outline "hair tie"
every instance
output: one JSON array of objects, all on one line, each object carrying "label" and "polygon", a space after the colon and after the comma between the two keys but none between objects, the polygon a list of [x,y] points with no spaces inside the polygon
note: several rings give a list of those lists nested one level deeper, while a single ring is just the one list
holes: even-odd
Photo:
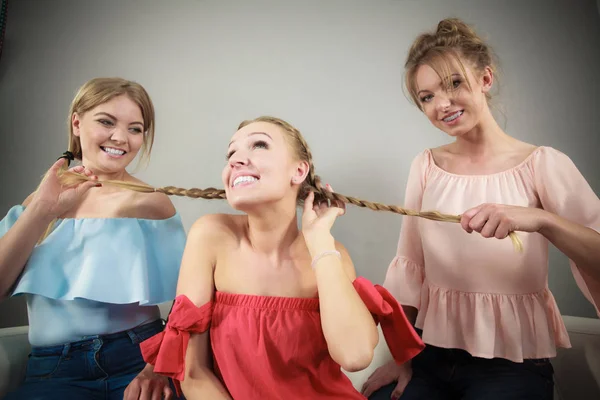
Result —
[{"label": "hair tie", "polygon": [[70,151],[65,151],[58,159],[59,161],[62,157],[63,158],[67,160],[67,166],[70,166],[71,161],[72,161],[75,159],[74,154]]}]

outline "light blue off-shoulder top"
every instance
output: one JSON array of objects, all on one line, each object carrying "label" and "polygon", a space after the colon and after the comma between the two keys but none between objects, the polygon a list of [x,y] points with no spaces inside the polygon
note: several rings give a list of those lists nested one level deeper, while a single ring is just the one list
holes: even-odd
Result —
[{"label": "light blue off-shoulder top", "polygon": [[[26,295],[29,320],[29,340],[33,346],[46,346],[72,342],[91,336],[119,332],[161,318],[157,304],[174,300],[181,259],[185,245],[186,235],[180,216],[177,212],[172,218],[160,220],[129,218],[73,218],[59,219],[50,235],[40,244],[35,247],[20,277],[14,287],[12,295]],[[24,210],[24,206],[14,206],[0,222],[0,238],[10,229]]]}]

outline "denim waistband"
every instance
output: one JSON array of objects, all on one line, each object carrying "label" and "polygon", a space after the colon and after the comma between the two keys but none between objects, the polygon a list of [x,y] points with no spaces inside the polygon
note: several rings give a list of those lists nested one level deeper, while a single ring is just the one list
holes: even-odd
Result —
[{"label": "denim waistband", "polygon": [[77,350],[86,350],[101,343],[105,343],[118,340],[128,339],[131,343],[136,345],[160,332],[164,329],[164,321],[159,319],[124,331],[103,335],[97,335],[87,336],[83,339],[75,342],[51,346],[36,346],[32,347],[31,354],[35,356],[68,354],[69,352]]}]

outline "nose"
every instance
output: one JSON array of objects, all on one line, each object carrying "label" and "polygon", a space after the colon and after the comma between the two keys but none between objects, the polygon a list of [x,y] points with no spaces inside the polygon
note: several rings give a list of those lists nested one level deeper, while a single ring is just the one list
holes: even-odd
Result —
[{"label": "nose", "polygon": [[239,167],[248,165],[248,158],[246,154],[245,155],[243,151],[236,151],[229,159],[229,164],[231,168]]},{"label": "nose", "polygon": [[127,136],[128,134],[127,129],[122,128],[118,126],[117,126],[112,130],[111,140],[118,143],[125,143],[127,140]]},{"label": "nose", "polygon": [[448,110],[450,108],[451,104],[451,100],[449,96],[444,93],[445,94],[439,94],[434,97],[435,104],[437,112],[444,112]]}]

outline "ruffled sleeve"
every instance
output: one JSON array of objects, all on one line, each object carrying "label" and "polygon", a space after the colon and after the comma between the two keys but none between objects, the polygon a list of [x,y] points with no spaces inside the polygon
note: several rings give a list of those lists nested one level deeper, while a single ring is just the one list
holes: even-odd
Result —
[{"label": "ruffled sleeve", "polygon": [[354,287],[366,306],[373,316],[376,322],[379,323],[387,344],[393,357],[397,364],[402,364],[410,360],[418,354],[424,349],[425,345],[412,326],[406,317],[398,301],[383,287],[379,285],[374,285],[369,281],[362,277],[358,277],[353,283]]},{"label": "ruffled sleeve", "polygon": [[[407,216],[403,216],[402,225],[398,244],[397,253],[388,268],[383,286],[403,305],[415,307],[419,309],[421,305],[421,290],[424,279],[424,259],[418,218]],[[421,210],[422,198],[425,186],[425,180],[430,161],[427,150],[413,159],[411,166],[405,192],[404,208],[416,210]]]},{"label": "ruffled sleeve", "polygon": [[0,237],[3,237],[16,222],[19,217],[24,211],[24,207],[20,205],[15,205],[10,209],[6,215],[0,222]]},{"label": "ruffled sleeve", "polygon": [[171,378],[175,383],[178,395],[181,395],[180,382],[184,380],[185,366],[185,359],[190,333],[203,333],[209,329],[213,310],[213,303],[209,302],[200,307],[196,307],[192,301],[185,295],[179,295],[175,300],[165,328],[162,332],[146,340],[140,344],[141,351],[145,361],[154,366],[154,372]]},{"label": "ruffled sleeve", "polygon": [[126,218],[75,218],[59,219],[50,235],[32,251],[24,270],[14,289],[13,296],[24,294],[33,294],[56,300],[84,299],[112,304],[138,304],[143,306],[160,304],[174,299],[179,271],[186,240],[186,234],[180,216],[177,212],[170,218],[161,220]]},{"label": "ruffled sleeve", "polygon": [[[536,189],[543,209],[569,220],[592,229],[600,233],[600,200],[573,162],[567,155],[555,149],[548,147],[542,147],[537,153],[533,165]],[[596,311],[600,317],[600,283],[578,268],[574,262],[570,260],[571,269],[577,284],[587,299],[595,306]]]}]

